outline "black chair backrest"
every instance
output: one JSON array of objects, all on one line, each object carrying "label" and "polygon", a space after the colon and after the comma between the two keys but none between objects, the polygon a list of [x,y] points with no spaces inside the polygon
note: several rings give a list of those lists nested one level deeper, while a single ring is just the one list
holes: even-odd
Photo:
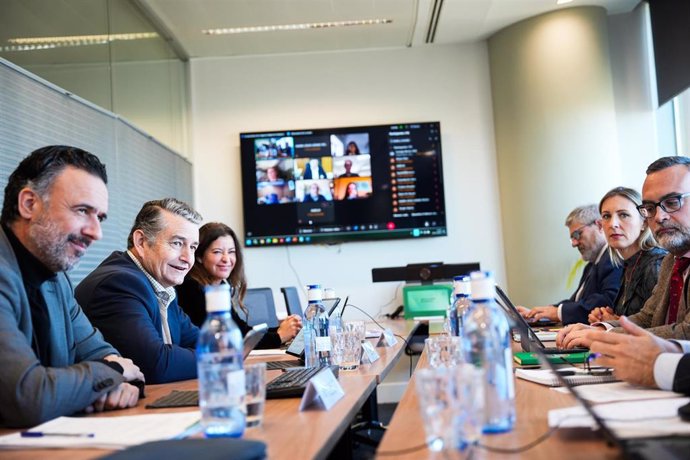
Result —
[{"label": "black chair backrest", "polygon": [[[248,317],[244,318],[251,327],[261,323],[266,323],[269,328],[279,327],[279,321],[276,312],[275,304],[271,288],[265,288],[255,288],[247,289],[244,301],[244,303],[248,311]],[[241,312],[239,316],[243,316]]]},{"label": "black chair backrest", "polygon": [[296,314],[303,318],[303,311],[298,291],[296,287],[282,287],[281,291],[283,294],[285,301],[286,308],[289,315]]}]

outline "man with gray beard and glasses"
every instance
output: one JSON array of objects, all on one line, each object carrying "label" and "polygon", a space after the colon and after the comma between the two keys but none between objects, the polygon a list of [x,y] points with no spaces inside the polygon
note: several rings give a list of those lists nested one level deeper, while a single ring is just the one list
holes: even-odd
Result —
[{"label": "man with gray beard and glasses", "polygon": [[[687,201],[690,196],[690,158],[681,156],[660,158],[649,166],[642,191],[643,201],[637,209],[646,220],[660,246],[668,250],[670,254],[663,259],[657,284],[641,311],[629,317],[629,322],[640,327],[661,338],[690,339],[690,290],[688,286],[688,268],[690,264],[690,206]],[[570,325],[558,333],[557,344],[563,347],[589,346],[592,340],[588,333],[594,328],[623,332],[619,320],[605,323],[594,323],[591,327],[580,324]]]},{"label": "man with gray beard and glasses", "polygon": [[601,222],[601,217],[597,205],[592,204],[575,208],[566,218],[565,224],[568,229],[571,245],[579,251],[583,260],[588,263],[584,269],[577,289],[570,297],[552,305],[528,308],[518,305],[518,310],[524,317],[538,325],[540,320],[561,321],[564,325],[587,321],[589,313],[596,307],[604,305],[613,305],[621,283],[622,268],[614,265],[607,253],[607,245]]}]

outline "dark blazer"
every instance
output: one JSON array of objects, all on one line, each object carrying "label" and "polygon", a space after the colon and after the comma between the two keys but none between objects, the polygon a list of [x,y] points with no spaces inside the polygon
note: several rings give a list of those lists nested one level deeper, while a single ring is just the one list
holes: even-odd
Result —
[{"label": "dark blazer", "polygon": [[[588,263],[585,267],[578,287],[570,298],[555,304],[562,305],[561,315],[563,324],[581,323],[588,324],[588,316],[590,311],[596,307],[607,306],[613,306],[621,283],[622,268],[614,266],[606,251],[601,257],[598,263]],[[583,286],[583,291],[579,300],[575,301],[576,292]]]},{"label": "dark blazer", "polygon": [[160,383],[196,378],[197,374],[195,349],[199,330],[179,306],[176,299],[171,302],[168,308],[168,323],[173,344],[169,346],[163,342],[161,317],[157,298],[150,282],[146,276],[125,252],[115,251],[81,282],[75,290],[76,297],[93,324],[101,330],[106,338],[126,356],[134,361],[144,374],[147,384]]},{"label": "dark blazer", "polygon": [[657,283],[662,260],[668,252],[660,248],[655,247],[645,251],[639,251],[623,263],[624,270],[622,282],[615,302],[614,309],[616,315],[621,316],[621,315],[630,316],[640,311],[646,301],[651,295],[654,287]]},{"label": "dark blazer", "polygon": [[29,302],[15,254],[4,230],[0,227],[0,330],[0,425],[14,427],[33,426],[59,416],[70,415],[84,409],[105,393],[112,390],[124,380],[121,374],[98,360],[108,355],[119,354],[90,323],[75,300],[69,280],[65,273],[58,273],[55,277],[43,283],[40,288],[46,304],[50,321],[50,367],[42,366],[31,346],[33,331]]},{"label": "dark blazer", "polygon": [[678,364],[674,378],[672,391],[679,393],[690,394],[690,354],[685,354],[680,360]]},{"label": "dark blazer", "polygon": [[303,179],[307,180],[312,179],[324,179],[328,178],[323,168],[319,163],[318,170],[318,177],[313,177],[312,170],[308,163],[307,163],[303,177]]},{"label": "dark blazer", "polygon": [[[177,293],[179,305],[189,316],[194,324],[201,326],[206,318],[205,297],[202,286],[188,275],[182,284],[175,287]],[[255,348],[262,349],[279,348],[282,342],[276,328],[269,328],[267,332]],[[231,313],[232,319],[240,329],[244,337],[251,328],[236,312],[236,308],[232,308]]]}]

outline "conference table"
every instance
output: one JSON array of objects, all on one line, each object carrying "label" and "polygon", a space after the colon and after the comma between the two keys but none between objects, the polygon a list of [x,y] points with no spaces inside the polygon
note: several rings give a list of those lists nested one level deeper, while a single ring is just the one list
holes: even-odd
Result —
[{"label": "conference table", "polygon": [[[262,427],[246,429],[244,438],[266,442],[269,459],[319,459],[328,457],[336,448],[348,449],[347,441],[338,446],[347,436],[351,422],[359,411],[369,402],[375,404],[376,387],[394,366],[404,351],[405,342],[399,339],[397,345],[390,347],[376,347],[381,358],[372,364],[361,365],[357,371],[341,371],[338,379],[346,395],[328,411],[315,409],[299,412],[300,398],[267,400]],[[89,415],[88,417],[113,417],[117,416],[189,411],[191,408],[157,409],[146,409],[144,405],[177,390],[197,390],[196,379],[172,383],[146,386],[146,397],[135,408]],[[20,450],[0,450],[0,458],[21,460],[41,458],[73,460],[92,459],[106,455],[109,451],[101,449],[24,449]],[[407,340],[418,324],[414,321],[381,321],[381,324]],[[251,362],[294,358],[283,355],[281,357],[271,356],[248,357]],[[267,376],[269,381],[282,372],[270,370]],[[17,430],[0,430],[0,434],[7,434]]]},{"label": "conference table", "polygon": [[[516,422],[513,430],[509,433],[486,435],[481,436],[480,444],[496,448],[514,448],[527,445],[549,431],[547,417],[550,409],[574,406],[578,404],[572,395],[558,392],[539,384],[516,378],[515,384],[516,400]],[[599,434],[588,429],[557,429],[542,442],[520,453],[508,454],[504,452],[490,451],[484,448],[474,448],[472,459],[496,459],[500,458],[542,460],[584,459],[591,460],[623,458],[619,448],[609,446]],[[396,409],[386,432],[377,450],[377,458],[415,459],[440,458],[444,455],[426,449],[424,428],[419,408],[415,385],[414,373]],[[415,369],[428,367],[427,353],[423,353]]]}]

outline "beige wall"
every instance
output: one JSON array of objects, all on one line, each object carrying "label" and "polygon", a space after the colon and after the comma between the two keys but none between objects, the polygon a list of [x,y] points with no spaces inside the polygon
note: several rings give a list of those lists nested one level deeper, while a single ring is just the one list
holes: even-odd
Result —
[{"label": "beige wall", "polygon": [[489,49],[499,178],[507,273],[511,295],[516,303],[534,305],[555,302],[567,296],[565,281],[572,264],[577,258],[577,251],[568,250],[569,243],[564,221],[569,210],[579,205],[597,201],[601,195],[620,181],[615,111],[609,52],[606,13],[603,8],[587,7],[562,10],[526,20],[504,29],[489,39]]}]

